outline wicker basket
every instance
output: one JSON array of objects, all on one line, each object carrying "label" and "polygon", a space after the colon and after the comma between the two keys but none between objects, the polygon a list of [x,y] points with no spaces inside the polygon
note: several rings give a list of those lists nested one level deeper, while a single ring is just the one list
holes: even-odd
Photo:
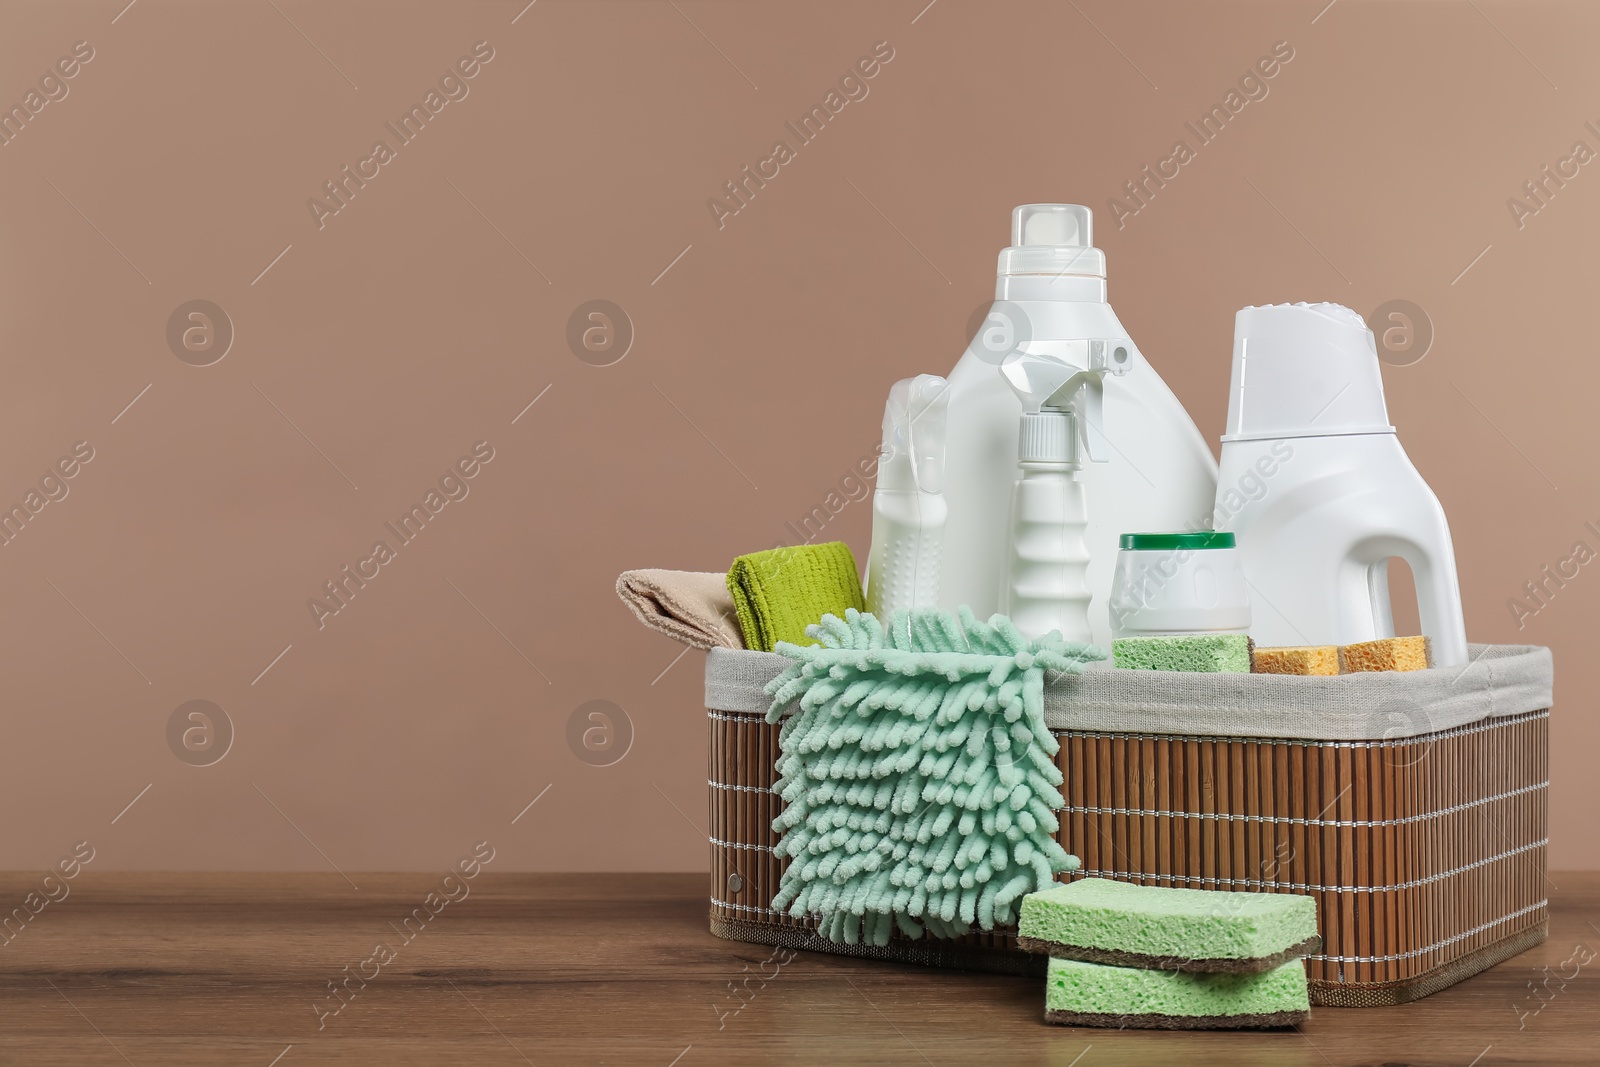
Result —
[{"label": "wicker basket", "polygon": [[[1066,779],[1060,841],[1084,863],[1072,877],[1099,876],[1162,886],[1307,893],[1317,898],[1323,949],[1308,960],[1313,1003],[1343,1006],[1390,1005],[1427,996],[1531,947],[1544,939],[1547,919],[1545,859],[1550,656],[1544,649],[1477,646],[1468,671],[1294,679],[1270,676],[1182,676],[1153,672],[1096,671],[1051,682],[1045,716],[1062,745],[1057,759]],[[948,941],[895,939],[885,948],[837,945],[816,936],[814,923],[769,909],[786,861],[773,855],[778,727],[766,724],[760,686],[787,663],[769,654],[717,650],[706,665],[710,737],[711,931],[730,939],[925,964],[1042,975],[1044,959],[1021,952],[1007,929]],[[1221,721],[1252,723],[1249,737],[1216,733]]]}]

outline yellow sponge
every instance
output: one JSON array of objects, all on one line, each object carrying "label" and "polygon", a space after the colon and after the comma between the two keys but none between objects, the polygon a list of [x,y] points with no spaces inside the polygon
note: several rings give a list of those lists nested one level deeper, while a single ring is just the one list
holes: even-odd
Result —
[{"label": "yellow sponge", "polygon": [[1341,673],[1350,673],[1380,671],[1410,671],[1426,669],[1431,663],[1431,650],[1426,636],[1407,636],[1382,639],[1343,646],[1338,650]]},{"label": "yellow sponge", "polygon": [[1290,647],[1256,648],[1252,654],[1251,673],[1295,675],[1336,675],[1340,673],[1339,653],[1336,646],[1298,646]]}]

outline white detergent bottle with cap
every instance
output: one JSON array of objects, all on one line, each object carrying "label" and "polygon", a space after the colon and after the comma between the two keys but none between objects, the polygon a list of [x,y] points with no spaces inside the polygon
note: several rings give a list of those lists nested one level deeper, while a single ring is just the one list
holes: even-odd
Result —
[{"label": "white detergent bottle with cap", "polygon": [[967,604],[980,619],[1000,610],[1007,599],[1012,556],[1011,497],[1018,470],[1018,428],[1024,405],[1000,371],[1003,364],[1024,355],[1058,356],[1071,362],[1084,358],[1090,340],[1126,351],[1126,373],[1107,376],[1104,382],[1105,462],[1089,462],[1079,474],[1088,512],[1083,534],[1088,556],[1085,572],[1090,636],[1094,643],[1109,649],[1112,636],[1107,608],[1120,533],[1133,531],[1207,529],[1211,524],[1217,467],[1209,447],[1184,408],[1131,339],[1106,300],[1106,255],[1092,244],[1092,210],[1077,204],[1030,204],[1013,210],[1011,246],[1000,252],[994,302],[985,321],[949,377],[944,494],[949,513],[944,530],[939,606],[951,610]]},{"label": "white detergent bottle with cap", "polygon": [[1421,623],[1438,667],[1467,663],[1467,645],[1451,537],[1443,508],[1402,447],[1388,418],[1374,336],[1360,315],[1342,305],[1298,303],[1244,308],[1237,312],[1229,408],[1216,504],[1217,528],[1235,532],[1252,601],[1252,634],[1258,645],[1342,645],[1394,636],[1388,589],[1388,559],[1404,558],[1413,574]]},{"label": "white detergent bottle with cap", "polygon": [[945,378],[925,374],[893,384],[886,406],[876,486],[866,592],[866,608],[887,626],[895,612],[935,608],[940,578],[941,546],[948,507],[942,494],[945,420],[949,395]]}]

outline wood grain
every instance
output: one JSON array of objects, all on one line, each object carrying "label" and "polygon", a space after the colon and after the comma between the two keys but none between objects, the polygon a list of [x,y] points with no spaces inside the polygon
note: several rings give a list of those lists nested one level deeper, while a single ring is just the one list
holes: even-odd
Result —
[{"label": "wood grain", "polygon": [[[1040,982],[800,953],[784,964],[765,947],[722,941],[708,934],[704,874],[482,875],[466,899],[448,906],[320,1031],[312,1004],[378,941],[400,942],[392,927],[437,885],[436,876],[355,874],[357,892],[336,875],[144,874],[88,871],[0,950],[0,1062],[44,1065],[247,1065],[368,1064],[470,1063],[479,1067],[610,1062],[657,1067],[715,1064],[1053,1064],[1333,1065],[1387,1063],[1482,1065],[1595,1062],[1600,1056],[1593,1020],[1600,1015],[1600,955],[1573,974],[1576,947],[1600,953],[1600,873],[1553,873],[1549,940],[1536,949],[1417,1004],[1375,1009],[1317,1008],[1301,1033],[1159,1033],[1062,1028],[1044,1025]],[[0,874],[0,900],[21,900],[39,884],[36,874]]]}]

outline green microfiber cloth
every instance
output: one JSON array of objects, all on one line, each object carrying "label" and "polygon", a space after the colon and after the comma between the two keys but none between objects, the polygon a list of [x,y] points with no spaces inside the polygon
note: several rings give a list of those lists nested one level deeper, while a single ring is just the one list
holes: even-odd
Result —
[{"label": "green microfiber cloth", "polygon": [[[1055,873],[1080,866],[1056,841],[1063,777],[1053,759],[1060,746],[1043,720],[1045,671],[1080,673],[1085,662],[1106,658],[1098,647],[1066,643],[1057,632],[1030,642],[1001,614],[982,624],[963,606],[959,618],[942,610],[895,614],[887,634],[874,616],[852,610],[807,629],[821,646],[778,645],[777,652],[797,661],[766,687],[774,699],[766,721],[781,722],[777,791],[787,806],[772,825],[781,836],[774,855],[790,857],[771,907],[797,917],[820,915],[819,934],[837,943],[884,945],[896,926],[908,937],[951,937],[1012,922],[1022,895],[1052,884]],[[783,710],[798,699],[798,708],[784,721]]]},{"label": "green microfiber cloth", "polygon": [[847,609],[863,610],[864,596],[856,564],[848,546],[842,542],[782,547],[737,557],[729,569],[726,581],[747,648],[772,652],[780,641],[806,645],[807,626],[817,623],[824,614],[843,615]]},{"label": "green microfiber cloth", "polygon": [[1249,637],[1242,634],[1194,634],[1185,635],[1115,638],[1113,642],[1114,665],[1119,668],[1193,672],[1250,673],[1251,666]]},{"label": "green microfiber cloth", "polygon": [[1122,966],[1166,967],[1195,971],[1260,973],[1318,948],[1315,899],[1306,895],[1215,891],[1149,886],[1089,877],[1028,895],[1022,900],[1018,936],[1021,947],[1055,956]]},{"label": "green microfiber cloth", "polygon": [[1307,976],[1303,962],[1295,958],[1263,974],[1202,974],[1185,971],[1130,968],[1051,958],[1047,971],[1046,1020],[1063,1025],[1169,1029],[1283,1028],[1306,1020],[1310,1011]]}]

